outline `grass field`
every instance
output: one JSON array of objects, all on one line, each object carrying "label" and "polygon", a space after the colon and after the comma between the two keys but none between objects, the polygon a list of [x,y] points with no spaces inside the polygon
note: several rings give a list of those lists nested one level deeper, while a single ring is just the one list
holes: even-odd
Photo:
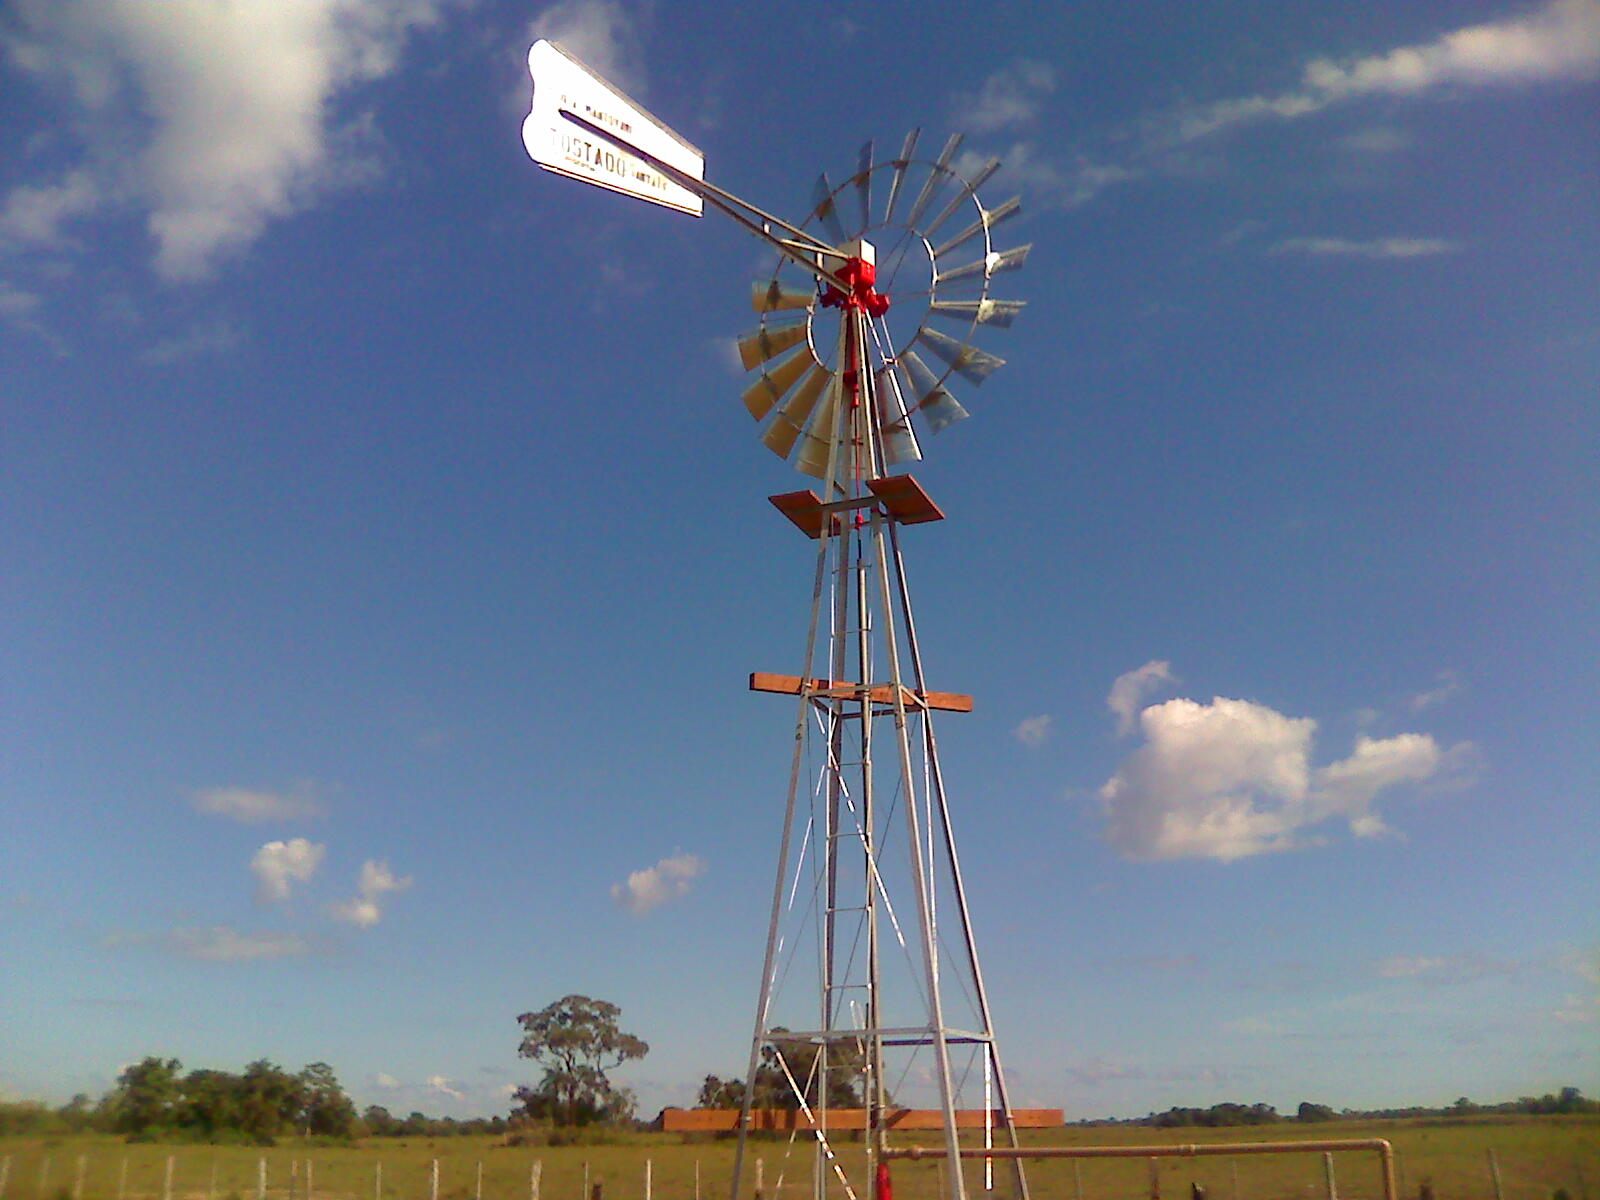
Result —
[{"label": "grass field", "polygon": [[[249,1147],[184,1144],[128,1144],[102,1135],[0,1139],[0,1200],[257,1200],[264,1162],[267,1200],[432,1200],[434,1161],[438,1161],[438,1200],[529,1200],[536,1168],[539,1200],[592,1200],[592,1185],[602,1185],[604,1200],[644,1200],[648,1163],[652,1200],[714,1200],[726,1195],[734,1148],[727,1140],[686,1143],[677,1135],[640,1134],[620,1145],[548,1148],[510,1148],[491,1138],[377,1139],[352,1147]],[[1496,1200],[1489,1152],[1498,1164],[1501,1200],[1550,1200],[1558,1188],[1574,1200],[1600,1200],[1600,1117],[1537,1117],[1478,1121],[1340,1122],[1323,1125],[1164,1130],[1124,1126],[1030,1131],[1027,1145],[1173,1145],[1235,1141],[1388,1138],[1396,1149],[1401,1196],[1415,1198],[1425,1182],[1436,1200]],[[1156,1170],[1162,1200],[1189,1200],[1191,1184],[1201,1184],[1210,1200],[1312,1200],[1327,1195],[1322,1154],[1161,1159]],[[1149,1160],[1044,1160],[1028,1165],[1033,1200],[1149,1200],[1153,1179]],[[812,1156],[805,1143],[779,1140],[755,1144],[765,1200],[803,1200],[810,1195]],[[1339,1200],[1379,1200],[1378,1156],[1370,1152],[1336,1154],[1333,1167]],[[894,1164],[895,1200],[932,1200],[944,1165],[927,1160]],[[965,1169],[975,1200],[982,1200],[982,1164],[969,1162]],[[995,1171],[996,1196],[1010,1195],[1009,1176],[1003,1163]],[[838,1147],[845,1162],[859,1161],[859,1143]],[[752,1162],[746,1179],[753,1190],[757,1168]]]}]

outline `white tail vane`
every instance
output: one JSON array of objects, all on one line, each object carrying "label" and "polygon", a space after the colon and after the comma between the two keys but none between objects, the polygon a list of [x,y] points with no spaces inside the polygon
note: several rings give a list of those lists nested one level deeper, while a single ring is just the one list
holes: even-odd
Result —
[{"label": "white tail vane", "polygon": [[577,116],[697,180],[704,178],[704,156],[699,150],[568,51],[544,39],[531,46],[527,62],[534,86],[531,109],[521,132],[529,156],[544,169],[696,216],[703,214],[702,198],[655,166],[617,146],[585,133],[565,115]]},{"label": "white tail vane", "polygon": [[[951,375],[979,385],[1005,361],[973,344],[981,328],[1010,328],[1025,304],[989,294],[993,277],[1022,267],[1031,247],[997,248],[993,239],[997,227],[1021,214],[1020,197],[986,209],[976,193],[1001,167],[993,158],[965,176],[955,166],[962,135],[951,135],[933,162],[914,157],[920,134],[912,130],[895,158],[879,163],[870,140],[860,148],[854,172],[837,186],[825,172],[815,182],[810,215],[801,227],[814,230],[832,250],[812,253],[814,261],[833,271],[847,271],[852,260],[870,264],[875,279],[852,298],[818,279],[793,255],[784,256],[771,276],[752,284],[752,308],[761,315],[759,328],[738,341],[745,368],[761,372],[744,391],[745,406],[764,426],[762,442],[804,473],[823,478],[831,460],[836,481],[856,470],[869,478],[923,458],[915,421],[935,433],[969,415],[946,385]],[[851,313],[866,306],[869,293],[879,306],[876,311]],[[870,421],[852,424],[854,411],[870,413]]]}]

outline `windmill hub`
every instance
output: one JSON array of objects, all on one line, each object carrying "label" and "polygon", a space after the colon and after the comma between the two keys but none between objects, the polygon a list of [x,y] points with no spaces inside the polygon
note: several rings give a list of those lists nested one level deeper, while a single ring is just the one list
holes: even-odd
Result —
[{"label": "windmill hub", "polygon": [[837,278],[848,286],[848,292],[830,284],[823,293],[821,302],[824,306],[865,311],[871,317],[882,317],[890,306],[890,297],[878,293],[875,288],[877,278],[874,246],[863,239],[857,239],[840,248],[843,265],[834,272]]}]

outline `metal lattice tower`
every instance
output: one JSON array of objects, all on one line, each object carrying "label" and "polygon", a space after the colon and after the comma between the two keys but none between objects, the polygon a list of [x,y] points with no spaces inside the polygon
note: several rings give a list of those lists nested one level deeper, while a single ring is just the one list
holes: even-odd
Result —
[{"label": "metal lattice tower", "polygon": [[[812,1141],[812,1194],[858,1200],[869,1189],[886,1200],[888,1139],[894,1126],[914,1127],[903,1101],[929,1095],[947,1158],[940,1189],[949,1200],[966,1200],[968,1185],[961,1166],[963,1127],[987,1149],[999,1133],[1014,1148],[1017,1132],[977,953],[934,731],[934,713],[970,711],[970,697],[928,689],[901,548],[901,529],[944,516],[916,480],[895,470],[923,458],[917,426],[936,432],[968,415],[945,385],[957,375],[976,385],[1003,363],[973,344],[981,326],[1008,327],[1024,305],[990,296],[993,278],[1021,266],[1030,247],[998,250],[992,232],[1021,209],[1017,198],[987,209],[977,196],[1000,162],[962,171],[955,134],[933,161],[916,158],[917,130],[908,135],[896,157],[879,163],[869,141],[842,185],[820,176],[809,217],[794,226],[706,182],[701,152],[567,52],[547,41],[529,51],[535,96],[522,136],[530,155],[547,169],[698,216],[709,204],[779,251],[778,268],[751,293],[761,325],[739,343],[744,366],[759,373],[742,397],[769,448],[821,482],[819,488],[769,498],[818,547],[802,675],[752,674],[751,689],[798,696],[795,737],[731,1192],[743,1200],[749,1134],[795,1108],[789,1127]],[[1028,1200],[1021,1161],[1008,1159],[1013,1193]],[[984,1189],[993,1187],[993,1160],[983,1159]]]}]

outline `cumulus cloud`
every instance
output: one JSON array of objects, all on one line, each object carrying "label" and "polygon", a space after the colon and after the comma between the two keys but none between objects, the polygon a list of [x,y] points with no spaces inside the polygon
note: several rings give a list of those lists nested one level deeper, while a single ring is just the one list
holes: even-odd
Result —
[{"label": "cumulus cloud", "polygon": [[639,37],[632,20],[621,3],[611,0],[558,0],[533,20],[528,28],[529,42],[542,38],[556,42],[611,81],[633,93],[642,92],[646,83]]},{"label": "cumulus cloud", "polygon": [[289,899],[293,884],[309,882],[325,856],[326,847],[303,838],[294,838],[287,841],[272,841],[263,845],[251,859],[250,869],[257,878],[257,899],[263,903],[278,903]]},{"label": "cumulus cloud", "polygon": [[1357,240],[1335,237],[1298,237],[1279,240],[1268,249],[1275,254],[1296,254],[1310,256],[1379,259],[1407,259],[1438,256],[1459,252],[1459,243],[1437,238],[1391,236],[1364,240]]},{"label": "cumulus cloud", "polygon": [[1190,110],[1179,117],[1175,133],[1180,140],[1193,140],[1242,123],[1274,118],[1292,119],[1320,111],[1340,101],[1371,95],[1413,95],[1438,88],[1505,86],[1558,81],[1586,81],[1600,75],[1600,0],[1553,0],[1532,11],[1515,17],[1464,27],[1422,44],[1396,48],[1379,54],[1343,61],[1319,58],[1305,66],[1298,89],[1274,95],[1260,95],[1224,100]]},{"label": "cumulus cloud", "polygon": [[385,862],[366,860],[361,869],[358,882],[358,893],[356,897],[333,905],[330,911],[335,918],[363,928],[370,928],[381,920],[383,913],[383,898],[388,894],[409,888],[414,881],[412,877],[396,877]]},{"label": "cumulus cloud", "polygon": [[1308,718],[1293,718],[1251,701],[1216,697],[1208,705],[1182,698],[1146,708],[1138,718],[1145,741],[1099,790],[1110,842],[1125,856],[1143,861],[1198,857],[1228,861],[1257,854],[1298,849],[1318,840],[1310,831],[1327,821],[1343,820],[1357,837],[1372,837],[1390,832],[1373,805],[1379,793],[1400,784],[1428,779],[1439,770],[1442,755],[1432,736],[1410,733],[1384,739],[1358,737],[1349,757],[1317,768],[1310,761],[1316,722]]},{"label": "cumulus cloud", "polygon": [[465,1092],[453,1085],[452,1081],[441,1075],[432,1075],[427,1078],[427,1085],[432,1092],[459,1101],[466,1099]]},{"label": "cumulus cloud", "polygon": [[1049,736],[1052,719],[1047,713],[1022,719],[1014,731],[1015,738],[1024,745],[1032,747],[1041,745]]},{"label": "cumulus cloud", "polygon": [[1133,731],[1136,714],[1145,696],[1161,684],[1176,682],[1167,660],[1153,660],[1140,667],[1119,676],[1114,682],[1106,698],[1106,704],[1118,718],[1118,733],[1123,736]]},{"label": "cumulus cloud", "polygon": [[661,860],[654,866],[630,873],[626,881],[611,886],[611,897],[624,909],[636,915],[642,915],[665,903],[687,896],[692,887],[693,881],[705,872],[704,861],[692,854],[681,853]]},{"label": "cumulus cloud", "polygon": [[44,81],[63,84],[83,147],[81,157],[57,178],[15,186],[0,206],[0,236],[32,245],[61,246],[71,225],[113,210],[141,212],[156,246],[155,268],[169,280],[192,280],[212,274],[221,260],[254,244],[269,222],[303,209],[328,188],[350,179],[350,130],[361,128],[361,116],[341,115],[338,103],[357,86],[392,73],[409,34],[438,20],[438,0],[401,0],[377,5],[355,0],[299,0],[291,4],[230,3],[225,0],[89,0],[74,4],[17,0],[5,49],[14,66]]},{"label": "cumulus cloud", "polygon": [[198,813],[224,817],[246,823],[297,820],[323,816],[322,807],[309,797],[237,787],[216,787],[198,790],[190,796],[190,804]]},{"label": "cumulus cloud", "polygon": [[987,77],[976,96],[963,96],[958,99],[960,124],[976,132],[989,132],[1031,120],[1036,116],[1055,87],[1054,70],[1048,63],[1037,59],[1020,58]]}]

